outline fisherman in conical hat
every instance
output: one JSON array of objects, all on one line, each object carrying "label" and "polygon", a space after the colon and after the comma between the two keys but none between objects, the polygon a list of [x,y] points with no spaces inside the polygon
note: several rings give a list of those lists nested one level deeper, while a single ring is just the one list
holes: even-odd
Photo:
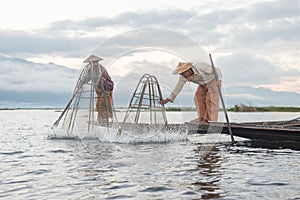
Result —
[{"label": "fisherman in conical hat", "polygon": [[216,68],[217,75],[216,79],[212,70],[212,66],[206,63],[198,63],[194,64],[190,62],[179,62],[176,69],[173,72],[173,74],[180,74],[177,84],[173,90],[170,94],[168,98],[161,100],[161,104],[165,104],[169,102],[173,102],[176,97],[181,91],[186,82],[192,82],[198,85],[197,89],[195,93],[194,98],[195,105],[197,109],[198,118],[198,122],[202,123],[206,123],[209,121],[218,121],[219,103],[219,98],[220,98],[218,90],[218,85],[216,84],[221,84],[221,72],[219,68]]},{"label": "fisherman in conical hat", "polygon": [[88,68],[89,66],[90,80],[92,80],[96,85],[96,89],[97,97],[96,106],[98,113],[98,119],[99,123],[105,125],[109,120],[109,118],[112,118],[112,94],[114,87],[114,83],[111,78],[107,71],[107,70],[98,62],[104,59],[94,55],[89,56],[84,62],[89,63]]}]

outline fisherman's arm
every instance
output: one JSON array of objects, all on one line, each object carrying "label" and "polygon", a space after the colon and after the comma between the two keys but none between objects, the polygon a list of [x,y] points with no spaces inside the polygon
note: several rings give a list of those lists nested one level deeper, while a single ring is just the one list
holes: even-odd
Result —
[{"label": "fisherman's arm", "polygon": [[174,102],[174,101],[176,97],[181,91],[183,87],[187,81],[184,77],[180,76],[176,85],[170,94],[168,98],[164,99],[163,99],[159,102],[164,105],[165,104],[169,102]]}]

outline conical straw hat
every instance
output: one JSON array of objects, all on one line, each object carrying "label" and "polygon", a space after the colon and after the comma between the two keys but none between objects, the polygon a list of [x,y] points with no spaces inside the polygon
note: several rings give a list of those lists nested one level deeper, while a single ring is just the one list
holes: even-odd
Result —
[{"label": "conical straw hat", "polygon": [[192,63],[190,62],[185,62],[187,63],[181,62],[179,62],[177,67],[173,72],[173,74],[180,74],[186,71],[192,67]]},{"label": "conical straw hat", "polygon": [[92,55],[88,57],[84,62],[84,63],[87,62],[94,62],[104,60],[102,58],[94,55]]}]

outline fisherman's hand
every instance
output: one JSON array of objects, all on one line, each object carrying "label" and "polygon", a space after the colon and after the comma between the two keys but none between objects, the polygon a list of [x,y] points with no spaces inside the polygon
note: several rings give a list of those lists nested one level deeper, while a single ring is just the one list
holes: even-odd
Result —
[{"label": "fisherman's hand", "polygon": [[101,91],[99,87],[96,87],[96,93],[101,93]]},{"label": "fisherman's hand", "polygon": [[162,99],[160,100],[160,104],[163,105],[171,101],[169,98],[165,98],[167,99]]}]

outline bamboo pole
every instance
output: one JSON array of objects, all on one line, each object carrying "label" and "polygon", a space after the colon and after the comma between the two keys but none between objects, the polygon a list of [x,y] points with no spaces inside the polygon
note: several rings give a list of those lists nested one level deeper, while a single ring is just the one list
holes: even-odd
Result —
[{"label": "bamboo pole", "polygon": [[[234,139],[231,128],[228,116],[225,105],[223,97],[221,91],[221,89],[219,84],[217,84],[218,90],[221,100],[224,112],[224,113],[226,120],[227,124],[231,139],[232,145],[233,145],[235,141],[234,140]],[[217,74],[212,58],[211,54],[209,54],[210,59],[212,67],[212,70],[215,77],[215,80],[218,81],[218,77]]]}]

